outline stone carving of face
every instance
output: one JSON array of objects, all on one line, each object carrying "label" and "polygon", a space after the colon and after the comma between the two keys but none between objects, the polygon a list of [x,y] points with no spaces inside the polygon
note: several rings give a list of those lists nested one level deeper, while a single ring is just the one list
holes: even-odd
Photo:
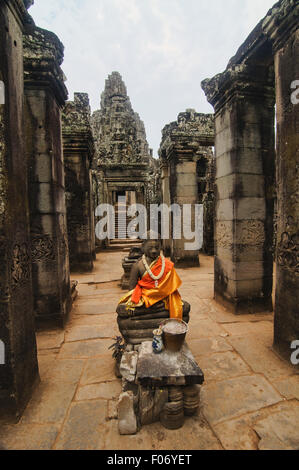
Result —
[{"label": "stone carving of face", "polygon": [[161,248],[160,242],[157,240],[148,240],[144,245],[144,252],[146,257],[152,261],[153,261],[158,258],[160,254]]}]

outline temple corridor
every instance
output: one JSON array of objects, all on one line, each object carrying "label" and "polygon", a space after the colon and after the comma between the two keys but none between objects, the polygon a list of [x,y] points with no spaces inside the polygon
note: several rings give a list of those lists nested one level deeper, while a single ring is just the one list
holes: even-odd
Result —
[{"label": "temple corridor", "polygon": [[299,449],[299,440],[292,434],[299,421],[299,385],[295,370],[272,351],[273,335],[273,314],[262,314],[237,316],[228,312],[213,300],[213,257],[200,256],[201,267],[177,270],[183,281],[180,293],[191,305],[190,329],[187,341],[198,363],[205,374],[205,382],[201,390],[201,406],[198,415],[186,419],[184,430],[168,431],[158,423],[143,427],[137,436],[120,436],[118,432],[117,415],[117,402],[121,389],[121,381],[115,378],[113,354],[108,349],[118,332],[115,309],[119,299],[124,294],[118,284],[123,273],[121,263],[124,253],[120,251],[99,253],[92,274],[72,274],[72,279],[78,281],[78,296],[74,304],[65,330],[49,330],[37,334],[38,356],[41,382],[35,391],[18,425],[4,425],[0,431],[0,447],[7,449],[39,449],[160,450],[167,449],[184,450],[207,449]]}]

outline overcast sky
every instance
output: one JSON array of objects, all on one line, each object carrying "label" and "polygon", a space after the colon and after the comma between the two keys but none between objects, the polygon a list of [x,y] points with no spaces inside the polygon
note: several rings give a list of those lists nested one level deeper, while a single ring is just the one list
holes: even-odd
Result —
[{"label": "overcast sky", "polygon": [[67,77],[67,85],[69,92],[69,99],[73,99],[73,92],[86,92],[90,95],[91,106],[93,111],[100,107],[100,95],[104,88],[105,80],[112,71],[119,71],[125,83],[134,109],[144,121],[149,144],[154,150],[155,157],[160,144],[162,128],[170,122],[176,120],[178,114],[188,108],[193,108],[198,112],[213,112],[212,108],[207,102],[200,85],[201,81],[223,71],[230,59],[255,26],[266,14],[276,0],[50,0],[35,0],[35,5],[29,9],[37,25],[56,33],[65,46],[65,60],[62,67]]}]

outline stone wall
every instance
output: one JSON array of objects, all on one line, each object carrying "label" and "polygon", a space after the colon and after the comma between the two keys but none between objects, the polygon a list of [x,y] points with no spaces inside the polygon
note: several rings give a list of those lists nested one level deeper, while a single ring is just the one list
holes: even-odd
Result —
[{"label": "stone wall", "polygon": [[0,366],[0,420],[7,419],[18,420],[31,395],[32,389],[38,378],[38,371],[34,325],[30,243],[27,174],[27,164],[24,145],[23,120],[24,116],[23,109],[24,90],[23,77],[23,55],[22,32],[24,25],[28,20],[28,15],[21,0],[1,1],[0,8],[0,79],[5,85],[5,97],[4,104],[0,104],[0,340],[4,343],[5,355],[5,364]]},{"label": "stone wall", "polygon": [[275,312],[275,326],[274,345],[276,349],[286,357],[290,358],[291,346],[292,342],[299,340],[299,195],[299,105],[298,92],[294,94],[294,81],[299,79],[299,64],[298,60],[299,48],[299,30],[298,26],[299,8],[298,1],[283,1],[278,4],[271,14],[263,21],[263,29],[270,38],[273,46],[275,70],[277,117],[277,253],[277,274]]},{"label": "stone wall", "polygon": [[63,112],[63,132],[64,160],[66,176],[66,188],[67,222],[70,257],[70,266],[72,270],[91,271],[93,267],[93,261],[95,257],[94,202],[92,192],[93,192],[91,168],[94,150],[90,119],[90,108],[88,95],[83,93],[75,93],[74,100],[66,103]]},{"label": "stone wall", "polygon": [[[272,309],[273,257],[273,224],[274,202],[277,196],[277,255],[277,275],[275,313],[275,347],[286,356],[290,357],[292,341],[297,340],[299,336],[298,309],[298,264],[296,256],[298,233],[299,194],[298,189],[298,99],[294,99],[294,81],[299,77],[298,62],[298,24],[299,6],[296,0],[281,0],[268,12],[230,61],[225,72],[203,82],[202,86],[210,103],[214,106],[216,115],[216,232],[215,297],[238,313]],[[275,94],[276,89],[277,125],[277,156],[274,149],[275,130],[274,114]],[[275,166],[277,166],[277,180],[275,189]]]}]

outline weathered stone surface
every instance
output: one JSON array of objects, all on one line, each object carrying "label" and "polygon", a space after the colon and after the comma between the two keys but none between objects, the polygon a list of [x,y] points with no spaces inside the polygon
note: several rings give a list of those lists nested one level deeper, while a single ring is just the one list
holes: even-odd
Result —
[{"label": "weathered stone surface", "polygon": [[26,26],[25,33],[23,37],[24,49],[24,70],[26,135],[26,156],[29,167],[28,182],[30,193],[30,208],[31,218],[30,222],[32,266],[36,323],[42,325],[55,324],[63,327],[70,311],[72,301],[69,272],[69,259],[67,233],[63,160],[61,134],[61,108],[67,97],[67,91],[64,84],[64,76],[60,66],[63,59],[63,46],[55,34],[37,27],[32,23]]},{"label": "weathered stone surface", "polygon": [[118,403],[118,421],[119,433],[122,435],[131,435],[136,434],[137,430],[137,422],[136,417],[134,411],[134,397],[132,392],[125,392],[120,395]]},{"label": "weathered stone surface", "polygon": [[111,340],[107,339],[98,340],[94,340],[86,341],[81,341],[69,343],[64,343],[60,351],[59,356],[60,359],[71,358],[88,358],[92,356],[96,357],[97,356],[110,355],[108,349],[111,344]]},{"label": "weathered stone surface", "polygon": [[83,340],[105,338],[113,338],[117,333],[117,329],[116,325],[112,325],[111,319],[113,318],[109,317],[109,322],[105,321],[100,324],[88,325],[84,325],[76,326],[72,327],[71,331],[67,332],[65,338],[65,342],[74,342]]},{"label": "weathered stone surface", "polygon": [[91,271],[93,267],[93,261],[95,257],[95,245],[94,214],[91,180],[91,169],[94,150],[89,101],[88,95],[83,93],[75,93],[73,102],[68,101],[63,109],[62,120],[63,143],[66,187],[67,221],[70,256],[70,266],[72,270]]},{"label": "weathered stone surface", "polygon": [[54,332],[49,334],[43,333],[37,333],[37,346],[39,351],[42,350],[47,350],[56,349],[61,347],[64,341],[65,334],[64,332],[60,330],[55,333]]},{"label": "weathered stone surface", "polygon": [[[71,383],[78,384],[79,381],[82,374],[85,363],[85,361],[80,359],[72,360],[74,359],[56,359],[51,368],[48,369],[43,378],[46,382],[50,382],[58,384],[61,383]],[[40,356],[39,361],[40,363]]]},{"label": "weathered stone surface", "polygon": [[[268,66],[242,64],[238,66],[233,66],[211,80],[206,80],[202,84],[208,98],[216,109],[216,185],[217,189],[216,212],[216,227],[222,226],[221,232],[217,227],[216,245],[217,257],[215,261],[215,287],[216,299],[222,301],[236,313],[248,313],[258,305],[266,311],[272,309],[272,276],[273,258],[271,254],[273,231],[274,191],[265,191],[266,186],[273,189],[274,177],[274,103],[273,78]],[[261,257],[259,262],[249,256],[247,260],[239,261],[233,256],[230,262],[217,247],[229,246],[234,254],[237,246],[246,245],[246,239],[240,240],[244,234],[250,232],[250,226],[241,228],[235,221],[254,223],[261,226],[261,232],[255,235],[255,245],[259,245]],[[244,148],[255,149],[255,159],[251,166],[260,158],[259,168],[263,170],[263,175],[258,172],[249,172],[244,165]],[[235,89],[246,89],[246,96],[237,94]],[[234,221],[230,228],[224,225],[229,221]],[[259,243],[258,236],[261,236],[263,241]]]},{"label": "weathered stone surface", "polygon": [[145,387],[139,386],[139,410],[138,414],[140,421],[140,425],[147,425],[159,421],[161,413],[165,405],[168,401],[168,397],[169,393],[167,388],[157,388],[153,390]]},{"label": "weathered stone surface", "polygon": [[272,406],[267,407],[252,413],[246,414],[234,419],[223,422],[219,424],[213,425],[213,429],[221,443],[226,450],[258,450],[258,447],[260,440],[254,429],[255,425],[260,421],[264,420],[271,416],[281,412],[285,412],[292,413],[298,409],[298,401],[288,402],[284,401]]},{"label": "weathered stone surface", "polygon": [[200,362],[201,366],[205,372],[205,379],[207,383],[217,380],[221,380],[235,377],[248,374],[250,371],[249,367],[246,364],[235,352],[229,351],[211,355],[208,357],[200,357]]},{"label": "weathered stone surface", "polygon": [[133,435],[119,435],[118,425],[117,421],[113,420],[104,425],[103,430],[104,431],[99,441],[98,446],[98,450],[114,450],[116,449],[121,450],[132,451],[132,449],[139,451],[140,450],[148,450],[152,449],[152,438],[151,433],[148,427],[143,427],[137,434]]},{"label": "weathered stone surface", "polygon": [[202,387],[201,400],[203,404],[203,412],[209,423],[213,425],[239,416],[245,413],[263,408],[279,402],[283,399],[276,391],[263,377],[255,375],[256,376],[245,376],[209,384]]},{"label": "weathered stone surface", "polygon": [[86,385],[99,383],[106,382],[115,382],[115,376],[114,371],[115,361],[110,354],[108,355],[104,355],[96,357],[89,359],[87,363],[83,374],[81,380],[81,385]]},{"label": "weathered stone surface", "polygon": [[297,429],[299,418],[299,409],[289,411],[284,411],[274,414],[263,420],[258,422],[254,427],[255,432],[259,435],[261,441],[259,444],[259,450],[298,450],[299,446],[299,437]]},{"label": "weathered stone surface", "polygon": [[141,346],[138,359],[136,380],[143,386],[153,386],[182,385],[202,384],[204,380],[203,373],[195,361],[193,356],[186,343],[184,345],[181,351],[177,353],[173,353],[165,350],[159,355],[154,354],[152,350],[152,342],[144,342]]},{"label": "weathered stone surface", "polygon": [[76,400],[79,401],[89,400],[100,399],[112,400],[118,398],[122,390],[121,381],[115,381],[111,382],[96,384],[87,385],[79,388],[76,395]]},{"label": "weathered stone surface", "polygon": [[123,378],[129,382],[135,382],[136,372],[137,368],[138,354],[135,350],[131,352],[125,352],[122,356],[122,358],[120,366],[120,372]]},{"label": "weathered stone surface", "polygon": [[290,400],[296,398],[299,402],[299,375],[293,375],[295,376],[285,378],[285,379],[274,382],[275,387],[286,399]]},{"label": "weathered stone surface", "polygon": [[25,150],[24,135],[24,112],[23,108],[24,98],[22,34],[24,25],[28,18],[23,2],[19,0],[11,2],[1,2],[0,9],[0,76],[2,93],[0,111],[0,313],[0,338],[5,347],[5,365],[0,365],[0,419],[18,420],[30,397],[34,385],[38,379],[38,370],[34,329],[33,294],[30,257],[29,218],[29,195],[27,183],[28,163],[24,157]]},{"label": "weathered stone surface", "polygon": [[[185,113],[179,113],[177,121],[165,126],[162,132],[162,140],[159,152],[161,165],[163,169],[162,200],[164,204],[170,205],[176,203],[181,205],[186,204],[204,204],[204,217],[205,221],[203,246],[205,250],[213,250],[213,230],[214,208],[213,197],[214,187],[213,152],[210,146],[214,144],[214,120],[212,115],[196,113],[195,110],[188,109]],[[199,247],[192,250],[185,249],[186,240],[183,236],[180,240],[173,238],[173,229],[171,222],[170,240],[164,242],[164,248],[171,250],[171,257],[177,266],[185,267],[198,266],[199,262],[198,257]]]},{"label": "weathered stone surface", "polygon": [[217,353],[229,351],[233,349],[231,345],[227,341],[220,337],[220,338],[215,337],[216,338],[193,339],[188,341],[189,346],[194,356],[200,356],[209,355],[212,353]]},{"label": "weathered stone surface", "polygon": [[151,433],[153,442],[153,449],[158,450],[212,450],[223,450],[221,445],[206,421],[202,416],[195,417],[186,419],[184,425],[183,429],[169,431],[161,427],[161,424],[157,423],[144,428]]},{"label": "weathered stone surface", "polygon": [[77,385],[75,382],[71,383],[61,382],[56,384],[49,381],[40,384],[38,388],[35,391],[29,404],[26,409],[22,419],[22,423],[37,423],[41,424],[50,423],[62,423],[65,417],[68,408],[73,398]]},{"label": "weathered stone surface", "polygon": [[69,415],[64,425],[61,433],[55,447],[56,450],[96,450],[101,432],[101,428],[105,422],[107,403],[101,400],[85,403],[74,403],[71,407]]},{"label": "weathered stone surface", "polygon": [[[294,369],[291,364],[280,359],[271,349],[272,345],[272,340],[269,345],[257,340],[250,336],[251,337],[235,338],[231,337],[230,342],[236,351],[240,354],[255,373],[261,373],[270,380],[276,379],[293,375]],[[261,361],[261,356],[264,359]]]},{"label": "weathered stone surface", "polygon": [[38,451],[43,450],[51,450],[59,433],[59,427],[54,425],[20,424],[17,428],[14,426],[2,426],[0,430],[0,444],[1,450],[19,451],[20,450],[34,450]]},{"label": "weathered stone surface", "polygon": [[291,342],[299,339],[298,295],[299,289],[299,253],[298,249],[299,231],[299,220],[298,216],[299,208],[299,157],[298,152],[299,144],[298,121],[298,92],[295,99],[290,86],[299,75],[298,52],[299,54],[298,24],[299,4],[294,1],[287,2],[283,1],[275,12],[273,19],[268,19],[267,31],[270,35],[274,44],[275,56],[277,119],[277,239],[278,243],[277,250],[277,267],[275,313],[275,329],[274,342],[275,346],[284,357],[288,359]]}]

